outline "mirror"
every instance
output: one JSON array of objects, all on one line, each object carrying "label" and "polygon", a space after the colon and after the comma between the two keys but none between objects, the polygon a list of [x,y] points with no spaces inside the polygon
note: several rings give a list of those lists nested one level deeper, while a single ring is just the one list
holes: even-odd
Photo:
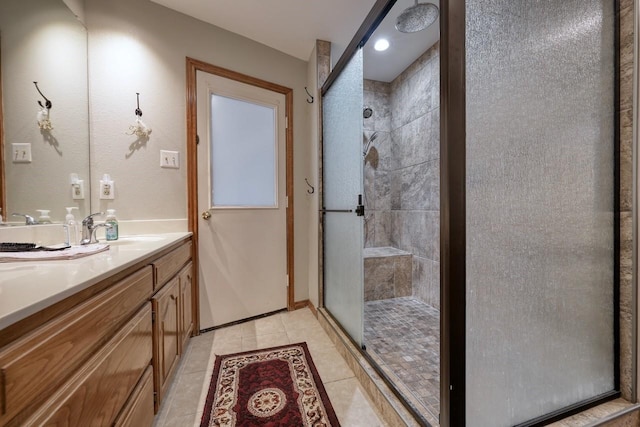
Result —
[{"label": "mirror", "polygon": [[[52,222],[63,222],[66,214],[65,207],[78,207],[74,212],[77,221],[88,214],[90,205],[89,141],[87,55],[87,31],[77,17],[62,0],[1,0],[0,5],[0,66],[2,106],[0,110],[0,130],[3,134],[0,173],[0,202],[4,221],[24,225],[24,218],[10,217],[16,212],[39,217],[37,209],[48,209]],[[73,198],[70,174],[76,174],[83,183],[83,198]],[[82,3],[69,3],[78,13]],[[45,96],[51,103],[51,108],[47,110]],[[51,126],[50,130],[45,121],[47,113]]]}]

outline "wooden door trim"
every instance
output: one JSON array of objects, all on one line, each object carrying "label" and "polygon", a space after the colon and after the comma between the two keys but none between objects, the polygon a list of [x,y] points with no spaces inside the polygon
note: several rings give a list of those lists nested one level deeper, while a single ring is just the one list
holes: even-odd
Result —
[{"label": "wooden door trim", "polygon": [[5,170],[4,149],[5,145],[4,136],[4,125],[3,112],[2,91],[1,54],[0,57],[0,215],[4,215],[5,220],[6,222],[9,215],[6,209],[6,187]]},{"label": "wooden door trim", "polygon": [[194,262],[194,273],[193,278],[195,295],[193,295],[196,333],[200,330],[199,311],[199,287],[198,232],[198,207],[197,198],[198,194],[197,179],[197,99],[196,72],[201,71],[268,90],[285,95],[285,114],[287,118],[288,125],[286,129],[286,194],[288,201],[286,212],[287,268],[288,280],[287,307],[289,311],[295,309],[294,256],[294,203],[293,180],[293,89],[217,66],[195,59],[186,57],[186,68],[187,148],[188,217],[188,226],[193,235],[194,244],[192,257]]}]

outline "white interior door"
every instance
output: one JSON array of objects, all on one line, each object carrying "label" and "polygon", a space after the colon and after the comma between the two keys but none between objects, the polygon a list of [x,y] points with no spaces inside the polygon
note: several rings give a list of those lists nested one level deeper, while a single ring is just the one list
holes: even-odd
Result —
[{"label": "white interior door", "polygon": [[204,72],[197,71],[197,116],[199,143],[197,148],[199,229],[198,249],[199,256],[200,322],[201,330],[282,309],[287,307],[286,170],[286,138],[285,95]]}]

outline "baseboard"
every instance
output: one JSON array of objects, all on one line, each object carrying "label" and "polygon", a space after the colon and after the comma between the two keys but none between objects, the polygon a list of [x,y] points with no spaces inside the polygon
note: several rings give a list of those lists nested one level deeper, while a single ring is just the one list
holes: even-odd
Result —
[{"label": "baseboard", "polygon": [[302,300],[304,301],[299,301],[294,303],[294,310],[302,309],[308,307],[312,312],[315,317],[317,317],[318,316],[316,308],[310,300]]}]

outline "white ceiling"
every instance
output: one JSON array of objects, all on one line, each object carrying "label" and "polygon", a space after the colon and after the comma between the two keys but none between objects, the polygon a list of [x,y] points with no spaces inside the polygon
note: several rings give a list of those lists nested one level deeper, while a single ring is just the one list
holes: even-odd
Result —
[{"label": "white ceiling", "polygon": [[[390,82],[415,61],[418,57],[439,40],[439,18],[425,30],[414,33],[401,33],[395,29],[396,19],[403,10],[415,4],[414,0],[398,0],[364,47],[363,55],[364,61],[364,76],[368,79],[386,82]],[[390,45],[386,51],[378,52],[372,47],[379,38],[384,38],[388,40]],[[438,0],[421,1],[421,3],[431,2],[438,6]]]},{"label": "white ceiling", "polygon": [[[332,61],[336,62],[375,3],[375,0],[269,0],[150,0],[156,3],[241,35],[303,60],[308,60],[317,39],[332,42]],[[375,34],[383,32],[388,33],[391,46],[384,56],[373,51],[371,42],[365,46],[365,77],[376,80],[390,81],[438,39],[439,30],[435,24],[413,37],[399,33],[393,29],[395,18],[404,8],[414,4],[414,0],[399,0]],[[438,0],[428,0],[437,4]],[[402,49],[397,48],[401,43]]]}]

